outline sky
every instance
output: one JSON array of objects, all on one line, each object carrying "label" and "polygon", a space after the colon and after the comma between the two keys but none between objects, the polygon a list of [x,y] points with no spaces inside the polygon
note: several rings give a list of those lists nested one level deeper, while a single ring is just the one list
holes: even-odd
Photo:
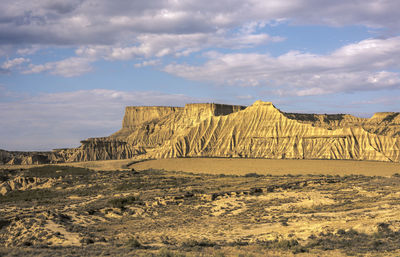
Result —
[{"label": "sky", "polygon": [[218,0],[154,0],[150,1],[104,0],[1,0],[0,5],[0,149],[29,151],[79,146],[82,139],[109,135],[120,129],[125,106],[140,105],[183,106],[187,103],[208,102],[231,104],[250,105],[257,100],[270,101],[281,111],[315,113],[348,113],[362,117],[370,117],[376,112],[400,110],[400,1],[396,0]]}]

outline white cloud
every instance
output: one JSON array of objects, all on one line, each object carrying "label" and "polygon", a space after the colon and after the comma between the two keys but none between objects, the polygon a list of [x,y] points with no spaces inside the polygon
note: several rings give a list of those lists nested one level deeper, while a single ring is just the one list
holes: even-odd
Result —
[{"label": "white cloud", "polygon": [[150,58],[154,56],[159,58],[164,56],[173,54],[176,56],[185,56],[193,52],[212,47],[239,49],[252,47],[270,42],[276,42],[284,40],[282,37],[272,37],[266,34],[246,34],[230,35],[222,32],[217,34],[198,33],[188,34],[144,34],[137,37],[138,45],[126,47],[116,47],[112,48],[111,53],[108,51],[103,51],[106,55],[104,58],[116,60],[125,60],[140,57]]},{"label": "white cloud", "polygon": [[207,100],[190,97],[179,94],[166,94],[158,92],[148,91],[137,92],[133,91],[123,91],[99,89],[68,92],[41,94],[37,96],[18,96],[14,94],[7,94],[8,101],[0,103],[0,120],[7,121],[7,126],[0,126],[0,140],[2,148],[17,150],[47,150],[58,147],[73,147],[79,145],[79,141],[88,137],[101,136],[106,136],[120,129],[125,106],[140,105],[182,106],[189,102],[207,102]]},{"label": "white cloud", "polygon": [[309,95],[383,89],[395,87],[400,87],[400,65],[398,61],[400,57],[400,36],[386,39],[369,39],[353,44],[347,45],[327,55],[319,55],[292,51],[277,57],[273,57],[267,54],[250,53],[224,54],[213,53],[205,56],[210,58],[205,64],[196,66],[184,64],[171,64],[166,66],[164,70],[172,74],[193,80],[203,80],[212,81],[219,84],[225,84],[245,86],[256,86],[261,85],[275,88],[275,92],[279,94]]},{"label": "white cloud", "polygon": [[35,54],[36,52],[40,50],[40,46],[31,46],[29,47],[17,49],[16,53],[23,56]]},{"label": "white cloud", "polygon": [[112,3],[108,0],[32,1],[18,0],[3,0],[0,4],[0,33],[5,44],[50,44],[75,45],[90,44],[94,45],[111,44],[118,42],[132,42],[138,35],[151,33],[160,34],[216,33],[220,29],[232,29],[246,24],[247,31],[251,31],[266,24],[272,24],[276,21],[287,20],[293,23],[332,25],[336,26],[353,25],[362,25],[372,27],[386,28],[398,32],[400,28],[397,12],[400,8],[400,3],[396,0],[377,1],[373,0],[356,0],[352,1],[344,0],[331,1],[297,0],[288,1],[276,0],[249,0],[245,1],[231,0],[209,1],[211,0],[167,1],[155,0],[150,2],[117,0]]},{"label": "white cloud", "polygon": [[86,73],[92,71],[92,67],[90,66],[91,60],[89,59],[72,57],[67,59],[54,63],[54,68],[51,72],[52,74],[59,75],[66,77],[72,77],[81,75]]},{"label": "white cloud", "polygon": [[251,100],[255,98],[251,95],[247,94],[248,95],[240,95],[236,96],[237,99],[242,100]]},{"label": "white cloud", "polygon": [[71,57],[60,61],[54,62],[49,62],[44,64],[36,65],[32,65],[34,64],[29,65],[28,69],[24,70],[23,73],[28,74],[45,72],[46,71],[50,72],[51,74],[58,75],[65,77],[72,77],[81,75],[92,71],[91,63],[95,60],[88,58],[75,57]]},{"label": "white cloud", "polygon": [[[18,54],[25,55],[33,53],[36,48],[58,45],[96,49],[97,53],[85,53],[100,55],[109,59],[125,60],[137,57],[161,57],[167,55],[184,56],[201,49],[214,47],[233,48],[251,47],[269,42],[282,40],[282,38],[260,33],[260,29],[284,21],[296,24],[315,24],[339,26],[358,25],[387,29],[397,34],[400,30],[400,24],[397,11],[400,7],[400,2],[396,0],[377,1],[373,0],[357,0],[353,1],[343,0],[331,1],[297,0],[288,1],[276,0],[253,0],[241,1],[237,0],[203,1],[192,0],[184,1],[132,1],[118,0],[111,2],[107,0],[46,0],[36,1],[14,0],[2,0],[0,6],[0,45],[18,46]],[[239,31],[237,35],[232,35],[232,31]]]},{"label": "white cloud", "polygon": [[140,63],[135,64],[134,66],[137,68],[139,68],[149,66],[156,66],[161,64],[161,61],[157,59],[158,60],[154,60],[144,61]]},{"label": "white cloud", "polygon": [[[201,49],[213,47],[228,48],[233,48],[238,49],[251,47],[269,42],[276,42],[284,40],[282,37],[271,37],[266,34],[240,34],[228,36],[226,32],[222,32],[217,35],[207,34],[202,33],[177,35],[173,34],[145,34],[141,35],[136,38],[137,43],[133,46],[124,47],[118,46],[89,45],[80,47],[75,50],[77,56],[54,62],[50,62],[43,64],[30,64],[28,68],[22,72],[28,74],[34,73],[49,72],[52,74],[67,77],[79,76],[88,72],[92,71],[91,63],[102,59],[111,60],[124,60],[150,58],[154,57],[159,58],[169,55],[173,55],[176,57],[186,56]],[[135,67],[152,66],[160,64],[161,60],[146,60],[135,65]],[[28,51],[23,50],[24,53]]]},{"label": "white cloud", "polygon": [[31,61],[29,59],[21,58],[17,58],[9,60],[8,60],[3,63],[1,67],[2,68],[6,70],[8,70],[12,68],[20,65],[26,62],[27,62]]}]

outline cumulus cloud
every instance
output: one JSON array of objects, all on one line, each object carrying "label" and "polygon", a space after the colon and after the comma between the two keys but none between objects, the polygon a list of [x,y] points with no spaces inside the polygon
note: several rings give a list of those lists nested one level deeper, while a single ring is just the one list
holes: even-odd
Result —
[{"label": "cumulus cloud", "polygon": [[213,54],[207,56],[211,58],[204,64],[196,66],[184,64],[170,64],[165,67],[165,71],[178,76],[193,80],[208,80],[216,83],[245,86],[266,86],[274,88],[276,94],[292,94],[301,96],[343,92],[388,89],[386,88],[400,87],[400,75],[398,71],[400,67],[398,60],[400,56],[400,36],[386,39],[369,39],[353,44],[347,45],[327,55],[321,55],[292,51],[277,57],[273,57],[268,54],[248,53]]},{"label": "cumulus cloud", "polygon": [[50,72],[51,74],[58,75],[65,77],[72,77],[81,75],[86,73],[92,71],[91,63],[94,61],[88,58],[71,57],[60,61],[54,62],[50,62],[43,64],[38,65],[30,64],[28,68],[22,72],[28,74],[45,72],[46,71]]},{"label": "cumulus cloud", "polygon": [[145,61],[138,63],[134,65],[137,69],[138,68],[149,66],[156,66],[161,64],[161,61],[157,59],[158,60],[153,60]]},{"label": "cumulus cloud", "polygon": [[177,35],[173,34],[148,34],[142,35],[137,37],[138,45],[127,47],[114,47],[105,57],[109,59],[120,60],[126,60],[138,57],[142,57],[149,58],[154,56],[159,58],[167,55],[186,56],[193,52],[212,47],[238,49],[252,47],[270,42],[276,42],[284,39],[280,37],[272,37],[266,34],[242,34],[230,36],[225,33],[212,34],[198,33],[191,34],[182,34]]},{"label": "cumulus cloud", "polygon": [[35,54],[36,52],[40,50],[40,46],[29,46],[31,47],[21,48],[17,49],[16,53],[23,56]]},{"label": "cumulus cloud", "polygon": [[112,44],[123,41],[129,42],[141,33],[174,34],[209,33],[224,29],[229,29],[253,22],[270,22],[286,18],[294,23],[311,24],[325,24],[338,26],[358,24],[373,27],[388,28],[398,31],[400,27],[396,11],[400,9],[400,3],[395,0],[380,1],[370,0],[361,0],[349,1],[345,0],[331,1],[299,0],[288,1],[274,0],[267,1],[257,0],[238,1],[240,0],[202,1],[193,0],[185,1],[165,1],[157,0],[146,3],[142,1],[128,1],[120,0],[111,2],[107,0],[35,1],[13,0],[3,0],[0,4],[0,42],[11,44],[31,43],[72,45],[93,44]]},{"label": "cumulus cloud", "polygon": [[18,66],[26,62],[27,62],[31,61],[29,59],[21,58],[14,58],[16,59],[11,59],[4,62],[1,66],[2,69],[7,70],[8,70],[16,66]]},{"label": "cumulus cloud", "polygon": [[[100,89],[41,94],[36,96],[20,96],[7,93],[8,101],[0,103],[0,120],[7,121],[7,126],[0,126],[0,136],[1,148],[13,150],[47,150],[59,147],[73,147],[79,145],[79,141],[88,137],[101,136],[106,136],[118,130],[121,126],[125,106],[136,105],[154,105],[181,106],[189,102],[203,102],[207,100],[194,98],[179,94],[167,94],[150,91],[123,91]],[[6,89],[0,87],[0,93]]]},{"label": "cumulus cloud", "polygon": [[[150,60],[150,58],[161,58],[170,55],[177,57],[187,56],[192,53],[205,49],[215,47],[236,49],[249,48],[270,42],[278,42],[285,39],[277,36],[270,36],[264,33],[256,34],[248,34],[248,31],[240,33],[233,34],[226,31],[221,31],[216,34],[197,33],[189,34],[142,34],[136,37],[134,44],[130,46],[110,45],[87,45],[78,47],[75,51],[77,56],[54,62],[50,62],[43,64],[30,64],[28,68],[22,72],[26,74],[35,73],[39,73],[47,71],[52,74],[67,77],[78,76],[86,73],[92,71],[91,63],[100,60],[109,60],[113,61],[118,60],[145,59],[149,59],[135,65],[135,67],[152,66],[160,64],[160,60]],[[32,48],[17,50],[21,53],[29,53],[37,49]]]},{"label": "cumulus cloud", "polygon": [[[395,0],[380,1],[370,0],[361,0],[349,1],[345,0],[331,1],[299,0],[288,1],[274,0],[267,1],[257,0],[238,1],[240,0],[202,1],[193,0],[185,1],[132,1],[118,0],[111,2],[107,0],[43,0],[39,1],[3,0],[0,4],[0,46],[21,46],[16,52],[21,55],[31,54],[41,47],[56,46],[70,46],[86,50],[86,54],[110,60],[128,60],[134,58],[158,58],[168,55],[185,56],[206,48],[230,48],[239,49],[282,40],[280,37],[273,37],[259,31],[264,27],[270,26],[283,20],[293,24],[317,24],[339,26],[356,24],[376,28],[384,28],[398,33],[400,28],[397,11],[400,7],[400,2]],[[32,72],[40,70],[51,70],[41,66],[33,67]],[[66,65],[79,59],[59,61]],[[91,70],[85,65],[85,72]],[[66,71],[59,73],[70,75]],[[72,74],[78,74],[75,70]]]}]

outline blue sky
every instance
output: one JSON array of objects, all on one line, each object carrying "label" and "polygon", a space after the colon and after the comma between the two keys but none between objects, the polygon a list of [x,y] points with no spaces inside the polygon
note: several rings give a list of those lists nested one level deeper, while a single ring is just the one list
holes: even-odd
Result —
[{"label": "blue sky", "polygon": [[211,102],[250,105],[257,100],[271,101],[281,110],[290,112],[347,113],[367,117],[378,111],[400,111],[400,20],[398,16],[400,2],[396,0],[339,0],[335,1],[297,0],[286,1],[276,0],[223,0],[219,1],[173,0],[168,1],[46,0],[29,1],[19,0],[3,0],[0,4],[0,149],[15,150],[49,150],[54,148],[78,146],[82,138],[110,135],[120,128],[125,105],[160,105],[179,106],[194,102]]}]

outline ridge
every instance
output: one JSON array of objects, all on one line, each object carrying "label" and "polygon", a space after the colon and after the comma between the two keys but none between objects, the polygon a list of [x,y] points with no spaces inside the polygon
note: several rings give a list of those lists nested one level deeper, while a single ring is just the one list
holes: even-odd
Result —
[{"label": "ridge", "polygon": [[191,103],[181,107],[159,106],[126,106],[121,129],[108,137],[86,139],[81,141],[81,146],[77,148],[52,150],[53,152],[25,154],[1,152],[0,162],[13,164],[35,162],[46,162],[50,163],[134,158],[138,159],[155,158],[199,157],[234,157],[292,159],[332,159],[386,161],[400,162],[400,112],[383,112],[374,114],[371,118],[361,118],[347,114],[311,114],[282,112],[271,103],[259,100],[248,106],[232,105],[213,103]]}]

